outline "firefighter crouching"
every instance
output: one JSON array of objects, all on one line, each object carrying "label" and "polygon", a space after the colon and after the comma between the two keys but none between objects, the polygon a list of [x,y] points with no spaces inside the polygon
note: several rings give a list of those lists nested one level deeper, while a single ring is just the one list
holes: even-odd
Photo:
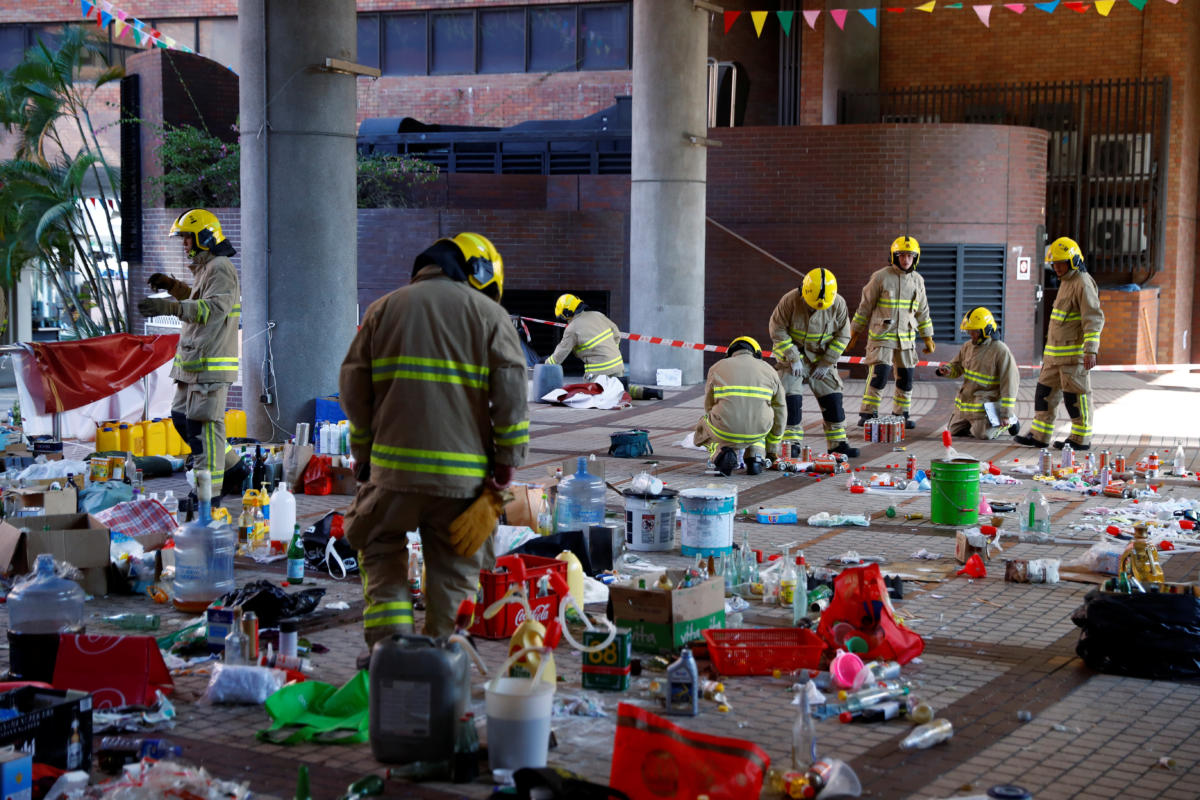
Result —
[{"label": "firefighter crouching", "polygon": [[767,465],[764,456],[777,459],[786,419],[786,405],[784,389],[774,369],[763,361],[761,348],[752,337],[744,336],[732,340],[724,357],[708,370],[705,391],[705,413],[698,422],[693,435],[695,445],[707,447],[711,464],[721,475],[728,476],[737,468],[740,454],[743,450],[746,474],[759,475]]}]

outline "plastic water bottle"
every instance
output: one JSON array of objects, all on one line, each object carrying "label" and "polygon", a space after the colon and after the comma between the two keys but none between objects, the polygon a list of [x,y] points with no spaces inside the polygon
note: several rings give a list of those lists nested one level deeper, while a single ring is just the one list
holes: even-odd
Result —
[{"label": "plastic water bottle", "polygon": [[281,543],[278,547],[286,548],[292,538],[293,530],[296,524],[296,498],[282,481],[276,487],[269,500],[270,537],[272,542],[277,541]]},{"label": "plastic water bottle", "polygon": [[178,525],[179,501],[171,489],[167,489],[161,502],[166,509],[170,514],[175,525]]},{"label": "plastic water bottle", "polygon": [[808,609],[808,593],[807,566],[802,552],[798,559],[792,607],[793,613],[793,627],[798,627],[801,621],[807,617]]},{"label": "plastic water bottle", "polygon": [[953,735],[953,727],[951,721],[944,719],[936,719],[930,722],[914,728],[900,743],[901,750],[908,751],[927,748],[950,739]]},{"label": "plastic water bottle", "polygon": [[587,471],[587,458],[578,457],[577,472],[564,479],[558,488],[556,531],[588,531],[591,525],[601,525],[604,520],[604,498],[605,486],[603,480]]},{"label": "plastic water bottle", "polygon": [[233,561],[237,540],[236,530],[231,525],[213,522],[211,510],[211,473],[206,470],[196,470],[197,493],[199,500],[199,519],[180,526],[174,533],[176,566],[173,603],[178,610],[190,613],[203,612],[212,601],[236,588],[233,571]]},{"label": "plastic water bottle", "polygon": [[9,629],[15,633],[67,633],[82,631],[83,609],[85,594],[82,588],[75,582],[57,575],[53,554],[42,553],[37,556],[33,578],[16,586],[8,595]]},{"label": "plastic water bottle", "polygon": [[1178,443],[1173,455],[1173,465],[1172,472],[1175,476],[1186,477],[1187,473],[1186,466],[1186,457],[1182,445]]},{"label": "plastic water bottle", "polygon": [[1022,532],[1050,533],[1050,515],[1048,503],[1036,484],[1031,489],[1022,508],[1020,516],[1020,527]]},{"label": "plastic water bottle", "polygon": [[808,694],[808,687],[806,683],[800,690],[800,707],[792,731],[792,768],[799,771],[805,771],[817,761],[815,726],[810,712]]}]

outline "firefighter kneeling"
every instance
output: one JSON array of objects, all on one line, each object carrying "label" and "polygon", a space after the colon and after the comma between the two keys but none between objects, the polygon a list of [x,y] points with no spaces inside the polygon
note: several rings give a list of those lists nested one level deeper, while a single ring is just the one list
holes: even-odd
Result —
[{"label": "firefighter kneeling", "polygon": [[745,450],[745,468],[748,475],[759,475],[767,465],[763,456],[778,457],[786,416],[786,405],[783,387],[774,369],[762,361],[762,351],[756,340],[746,335],[733,340],[728,347],[725,358],[713,365],[708,372],[705,391],[705,414],[698,422],[692,438],[697,446],[707,446],[713,467],[724,476],[729,476],[738,465],[740,451]]},{"label": "firefighter kneeling", "polygon": [[996,339],[997,326],[990,309],[978,306],[963,317],[960,329],[969,332],[971,340],[964,344],[953,360],[937,368],[938,376],[965,379],[954,401],[955,409],[947,428],[953,436],[969,435],[979,439],[994,439],[1006,432],[1016,434],[1019,430],[1019,422],[1014,412],[1019,382],[1018,368],[1014,356],[1004,343]]}]

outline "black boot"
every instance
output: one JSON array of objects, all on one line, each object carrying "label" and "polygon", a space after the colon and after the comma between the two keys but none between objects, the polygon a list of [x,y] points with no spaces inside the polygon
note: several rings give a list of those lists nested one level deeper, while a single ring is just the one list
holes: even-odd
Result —
[{"label": "black boot", "polygon": [[911,420],[908,412],[904,412],[903,414],[905,430],[906,429],[910,430],[915,429],[916,425],[915,421]]},{"label": "black boot", "polygon": [[738,464],[738,457],[732,448],[723,447],[714,459],[714,465],[719,474],[726,477],[730,476]]},{"label": "black boot", "polygon": [[1013,440],[1016,444],[1036,448],[1044,448],[1047,444],[1039,441],[1028,435],[1014,435]]},{"label": "black boot", "polygon": [[754,456],[746,460],[746,468],[745,470],[747,475],[757,475],[762,473],[765,463],[764,459],[760,456]]},{"label": "black boot", "polygon": [[849,458],[857,458],[859,455],[859,449],[850,446],[846,440],[840,440],[835,447],[830,448],[828,452],[834,454],[842,454]]},{"label": "black boot", "polygon": [[877,417],[877,414],[871,413],[860,412],[858,424],[859,427],[865,427],[866,422]]},{"label": "black boot", "polygon": [[[1069,442],[1073,450],[1078,451],[1085,451],[1090,449],[1090,445],[1086,444],[1081,444],[1074,442]],[[1057,450],[1063,450],[1064,444],[1069,443],[1067,439],[1062,441],[1055,441],[1052,446]]]}]

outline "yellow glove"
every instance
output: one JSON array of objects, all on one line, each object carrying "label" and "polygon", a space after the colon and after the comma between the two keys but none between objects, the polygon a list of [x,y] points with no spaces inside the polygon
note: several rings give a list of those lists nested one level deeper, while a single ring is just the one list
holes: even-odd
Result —
[{"label": "yellow glove", "polygon": [[924,351],[927,354],[933,354],[936,348],[935,343],[932,337],[925,337],[924,342],[925,346]]},{"label": "yellow glove", "polygon": [[463,557],[472,557],[487,539],[495,531],[499,517],[508,499],[512,499],[509,491],[499,492],[490,487],[485,487],[481,494],[468,508],[452,521],[449,527],[450,535],[450,543],[456,554]]}]

